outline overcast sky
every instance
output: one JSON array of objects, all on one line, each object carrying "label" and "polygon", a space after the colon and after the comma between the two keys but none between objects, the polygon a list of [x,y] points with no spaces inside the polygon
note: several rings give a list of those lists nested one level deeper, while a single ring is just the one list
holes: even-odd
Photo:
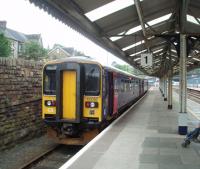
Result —
[{"label": "overcast sky", "polygon": [[81,35],[52,17],[42,10],[36,7],[32,4],[30,4],[28,0],[0,0],[0,20],[7,20],[7,27],[14,30],[27,34],[42,34],[43,43],[44,47],[52,47],[56,43],[60,44],[67,47],[73,47],[83,52],[87,55],[94,57],[103,64],[108,64],[110,65],[113,61],[117,61],[117,63],[123,64],[125,63],[114,56]]}]

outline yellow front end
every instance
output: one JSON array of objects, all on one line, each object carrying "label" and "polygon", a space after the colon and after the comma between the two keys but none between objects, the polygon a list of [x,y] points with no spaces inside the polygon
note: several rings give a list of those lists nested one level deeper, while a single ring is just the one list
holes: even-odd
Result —
[{"label": "yellow front end", "polygon": [[[59,81],[60,89],[60,97],[62,99],[57,101],[60,103],[56,103],[56,89],[55,85],[56,83],[56,71],[57,65],[47,65],[44,69],[43,81],[44,87],[43,85],[42,108],[42,119],[54,118],[59,115],[60,119],[71,121],[69,122],[75,121],[78,116],[77,113],[80,113],[80,118],[88,119],[90,121],[101,122],[103,113],[102,112],[102,68],[99,64],[94,64],[84,63],[85,71],[88,67],[87,72],[93,72],[94,68],[98,77],[98,86],[95,92],[88,94],[87,91],[84,91],[84,95],[80,97],[76,96],[81,93],[77,93],[79,87],[77,83],[77,79],[86,75],[82,73],[77,74],[78,70],[69,70],[65,69],[61,71],[60,75],[62,80]],[[96,78],[89,74],[86,79],[93,80]],[[83,104],[80,109],[77,105],[77,101],[78,103]],[[47,103],[49,101],[55,104],[49,106]],[[56,108],[56,106],[60,106],[60,108]],[[56,110],[61,111],[56,113]],[[89,86],[88,90],[91,92]],[[80,99],[83,98],[83,100]],[[87,83],[90,84],[92,83]],[[80,84],[83,85],[85,84]]]},{"label": "yellow front end", "polygon": [[[74,145],[76,144],[83,145],[87,143],[92,139],[99,133],[98,126],[102,121],[102,68],[99,64],[81,63],[70,63],[70,62],[63,66],[57,65],[46,65],[44,69],[43,82],[42,111],[42,117],[48,125],[48,135],[56,141],[57,143]],[[85,71],[81,71],[80,64],[84,67]],[[90,84],[94,84],[92,88]]]},{"label": "yellow front end", "polygon": [[42,118],[44,119],[46,117],[53,117],[51,116],[56,115],[56,106],[48,106],[44,103],[48,101],[52,101],[56,102],[56,96],[47,95],[43,95],[42,100]]},{"label": "yellow front end", "polygon": [[[96,120],[95,119],[99,121],[99,122],[102,121],[102,99],[101,95],[99,96],[84,96],[84,104],[83,117],[86,118],[93,120],[92,119]],[[89,104],[95,104],[93,105],[97,104],[96,105],[95,107],[90,106]],[[88,106],[87,105],[88,102]]]}]

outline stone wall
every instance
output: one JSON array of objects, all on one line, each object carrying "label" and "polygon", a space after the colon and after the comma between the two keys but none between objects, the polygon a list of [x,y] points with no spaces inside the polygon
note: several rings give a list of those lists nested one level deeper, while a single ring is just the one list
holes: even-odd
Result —
[{"label": "stone wall", "polygon": [[0,150],[4,149],[24,140],[40,135],[43,131],[44,125],[41,119],[41,101],[42,67],[42,63],[31,61],[26,61],[18,59],[8,59],[0,58],[0,139]]}]

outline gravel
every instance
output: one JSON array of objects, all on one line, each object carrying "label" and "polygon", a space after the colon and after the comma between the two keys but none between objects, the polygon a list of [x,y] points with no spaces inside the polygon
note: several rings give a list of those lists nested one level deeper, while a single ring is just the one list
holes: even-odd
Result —
[{"label": "gravel", "polygon": [[32,159],[36,157],[43,152],[44,152],[50,148],[51,147],[57,145],[45,135],[40,137],[39,137],[23,143],[17,145],[13,148],[5,151],[0,151],[0,169],[17,169],[24,165],[24,164],[28,162]]}]

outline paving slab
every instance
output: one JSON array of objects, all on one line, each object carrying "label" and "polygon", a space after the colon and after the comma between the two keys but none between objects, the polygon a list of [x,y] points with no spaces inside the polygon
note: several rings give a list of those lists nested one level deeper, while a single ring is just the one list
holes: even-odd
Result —
[{"label": "paving slab", "polygon": [[90,143],[85,147],[76,155],[59,169],[72,169],[180,169],[195,169],[200,168],[200,144],[192,143],[189,148],[182,148],[181,146],[184,136],[177,135],[178,123],[178,117],[179,107],[178,103],[174,99],[172,111],[167,109],[167,102],[162,100],[164,99],[163,98],[157,87],[153,87],[140,103],[133,108],[115,123],[94,141]]}]

